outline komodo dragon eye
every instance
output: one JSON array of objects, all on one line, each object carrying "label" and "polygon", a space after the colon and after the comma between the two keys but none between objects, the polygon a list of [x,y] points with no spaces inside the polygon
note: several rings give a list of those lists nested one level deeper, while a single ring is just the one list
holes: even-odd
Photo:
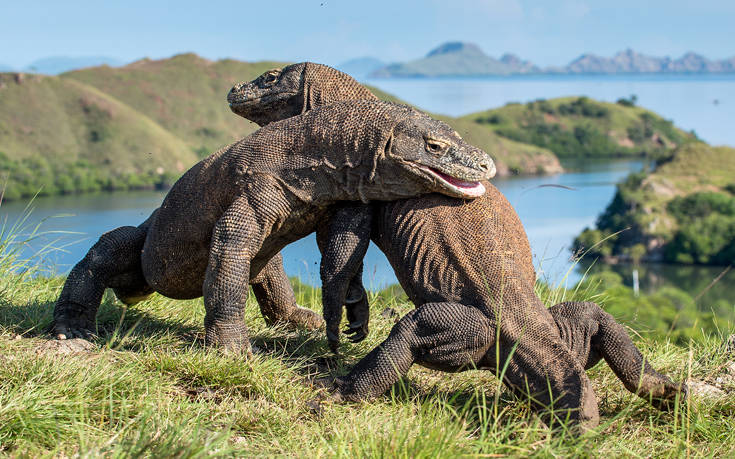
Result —
[{"label": "komodo dragon eye", "polygon": [[279,73],[274,71],[268,73],[264,75],[263,80],[263,84],[266,86],[270,86],[274,84],[278,79]]},{"label": "komodo dragon eye", "polygon": [[434,139],[425,139],[426,149],[429,152],[435,154],[443,154],[448,146],[445,142]]}]

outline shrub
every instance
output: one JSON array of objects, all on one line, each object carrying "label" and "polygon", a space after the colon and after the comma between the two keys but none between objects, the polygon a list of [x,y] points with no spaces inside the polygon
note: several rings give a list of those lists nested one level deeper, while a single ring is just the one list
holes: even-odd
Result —
[{"label": "shrub", "polygon": [[563,115],[580,115],[586,117],[601,118],[609,116],[609,110],[600,103],[593,101],[586,97],[582,96],[567,104],[561,104],[558,108],[558,112]]}]

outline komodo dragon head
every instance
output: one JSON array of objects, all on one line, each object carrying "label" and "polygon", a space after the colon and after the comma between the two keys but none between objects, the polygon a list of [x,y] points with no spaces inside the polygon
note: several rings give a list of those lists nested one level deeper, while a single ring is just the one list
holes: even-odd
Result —
[{"label": "komodo dragon head", "polygon": [[421,179],[428,181],[432,190],[455,197],[470,198],[481,196],[487,191],[480,181],[492,178],[496,171],[493,161],[485,152],[467,143],[447,124],[433,119],[415,109],[411,109],[413,115],[396,125],[386,147],[386,156],[398,161],[404,168],[408,168]]},{"label": "komodo dragon head", "polygon": [[[410,167],[415,174],[431,181],[432,187],[445,194],[457,197],[476,197],[482,195],[486,189],[479,181],[488,180],[495,175],[496,169],[492,159],[483,151],[468,144],[447,124],[433,119],[417,110],[410,108],[412,114],[394,128],[392,140],[385,152],[401,161],[405,167]],[[240,83],[234,86],[228,95],[228,101],[233,112],[260,125],[292,117],[317,107],[343,101],[358,100],[378,100],[371,92],[348,75],[325,65],[306,62],[268,71],[252,81]]]},{"label": "komodo dragon head", "polygon": [[377,99],[370,91],[348,75],[328,66],[309,62],[288,65],[281,69],[271,69],[254,80],[235,85],[228,94],[228,101],[233,112],[262,126],[266,124],[300,114],[316,107],[342,101],[368,99],[373,100]]}]

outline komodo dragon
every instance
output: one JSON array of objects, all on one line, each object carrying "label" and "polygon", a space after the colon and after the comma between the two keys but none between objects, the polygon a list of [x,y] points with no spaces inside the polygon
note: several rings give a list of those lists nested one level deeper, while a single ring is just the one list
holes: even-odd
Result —
[{"label": "komodo dragon", "polygon": [[[317,223],[327,218],[331,204],[341,200],[397,199],[434,191],[461,197],[473,197],[486,191],[479,182],[495,169],[486,153],[465,143],[450,127],[410,107],[379,101],[344,101],[315,109],[302,115],[271,124],[204,159],[184,174],[175,184],[149,220],[142,251],[130,245],[130,233],[136,234],[139,228],[123,227],[104,234],[70,273],[54,309],[55,331],[59,334],[89,334],[105,287],[141,291],[140,282],[166,296],[180,300],[204,296],[206,343],[248,353],[250,346],[243,317],[249,281],[255,278],[265,265],[283,246],[314,231]],[[432,151],[433,138],[442,138],[442,150]]]},{"label": "komodo dragon", "polygon": [[[582,408],[576,417],[593,425],[598,417],[594,395],[583,370],[593,367],[604,358],[627,389],[651,401],[658,409],[668,409],[680,390],[683,398],[687,391],[653,369],[643,357],[621,325],[593,302],[565,302],[546,309],[533,291],[535,276],[530,247],[524,229],[508,200],[493,186],[486,183],[487,194],[468,203],[436,194],[388,203],[371,203],[372,211],[344,207],[336,212],[331,230],[337,242],[324,251],[323,268],[324,305],[330,342],[337,343],[346,285],[352,273],[357,273],[370,236],[387,256],[410,299],[419,307],[399,321],[385,342],[361,360],[349,375],[337,379],[336,386],[341,397],[354,400],[381,394],[415,363],[449,372],[478,367],[496,372],[509,359],[504,382],[517,392],[527,384],[542,406],[550,402],[545,392],[547,378],[559,407]],[[311,63],[303,63],[269,71],[251,82],[236,85],[227,97],[234,112],[261,125],[293,115],[321,104],[352,97],[375,99],[374,95],[350,77],[330,67]],[[367,322],[351,324],[350,331],[362,339],[367,334]],[[354,321],[367,316],[367,311],[352,311]],[[362,284],[353,278],[351,290]],[[365,232],[372,220],[372,233]]]}]

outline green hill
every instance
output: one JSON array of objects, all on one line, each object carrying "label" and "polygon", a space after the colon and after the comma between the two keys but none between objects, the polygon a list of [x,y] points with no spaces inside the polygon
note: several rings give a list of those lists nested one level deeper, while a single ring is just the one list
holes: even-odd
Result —
[{"label": "green hill", "polygon": [[34,194],[41,188],[41,194],[148,186],[162,183],[179,174],[195,161],[196,156],[187,144],[146,116],[103,92],[74,80],[56,77],[19,74],[0,74],[0,169],[6,181],[5,198],[11,199]]},{"label": "green hill", "polygon": [[467,115],[463,119],[474,121],[503,137],[525,143],[547,148],[560,157],[607,157],[641,155],[653,155],[666,156],[677,146],[696,139],[694,135],[678,129],[669,121],[648,110],[634,106],[633,101],[622,99],[617,103],[607,103],[593,100],[586,97],[567,97],[548,100],[541,99],[524,104],[512,103],[500,108]]},{"label": "green hill", "polygon": [[63,74],[62,78],[82,82],[112,96],[151,118],[192,147],[201,156],[205,156],[219,148],[255,130],[257,126],[232,114],[226,102],[226,96],[231,87],[238,82],[252,79],[269,69],[284,65],[276,62],[247,63],[231,60],[209,61],[193,54],[181,54],[168,59],[158,60],[141,60],[120,68],[98,67],[80,70]]},{"label": "green hill", "polygon": [[586,229],[575,241],[577,251],[591,248],[592,254],[627,259],[722,265],[735,264],[735,147],[712,147],[702,143],[690,143],[677,149],[671,161],[664,163],[651,173],[632,174],[626,181],[620,184],[613,200],[598,220],[596,229]]},{"label": "green hill", "polygon": [[[41,189],[41,195],[115,189],[162,187],[169,185],[198,159],[255,130],[257,126],[231,113],[224,98],[234,83],[252,79],[266,70],[283,64],[272,62],[247,63],[231,60],[209,61],[192,54],[183,54],[162,60],[142,60],[117,69],[105,66],[84,69],[54,76],[14,73],[0,74],[0,176],[6,177],[5,200],[31,196]],[[557,159],[549,150],[508,140],[469,121],[442,117],[470,141],[494,157],[500,174],[557,172],[561,169]],[[397,100],[394,96],[372,89],[384,100]]]}]

